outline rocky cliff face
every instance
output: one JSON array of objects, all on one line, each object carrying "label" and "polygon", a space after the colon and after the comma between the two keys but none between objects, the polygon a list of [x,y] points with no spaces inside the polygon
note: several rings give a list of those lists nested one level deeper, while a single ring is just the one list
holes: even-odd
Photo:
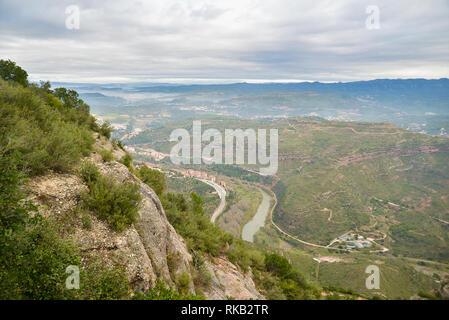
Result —
[{"label": "rocky cliff face", "polygon": [[265,299],[257,290],[251,276],[251,273],[246,274],[242,274],[236,266],[224,258],[216,258],[212,263],[207,261],[207,267],[211,276],[211,283],[208,290],[205,293],[206,297],[211,300],[224,300],[230,297],[240,300],[247,300],[251,299],[256,300]]},{"label": "rocky cliff face", "polygon": [[[158,278],[176,289],[178,277],[185,272],[192,278],[192,258],[183,239],[168,221],[159,199],[153,190],[137,178],[123,165],[115,161],[105,163],[99,154],[94,153],[90,158],[98,167],[101,173],[112,178],[118,183],[133,182],[139,185],[143,200],[139,212],[139,221],[121,233],[110,229],[106,223],[93,217],[90,228],[83,228],[82,218],[76,214],[76,209],[79,203],[81,193],[88,188],[76,174],[58,174],[54,173],[32,179],[28,184],[32,194],[31,198],[38,206],[40,212],[45,215],[56,215],[57,220],[64,225],[62,229],[67,229],[67,236],[73,239],[80,248],[85,261],[93,257],[100,259],[101,263],[110,267],[115,266],[123,267],[133,288],[140,290],[146,290],[152,287]],[[263,298],[257,291],[250,277],[241,274],[236,266],[224,259],[216,259],[216,263],[208,262],[208,268],[211,274],[212,283],[205,293],[206,297],[212,299],[225,299],[230,296],[243,299],[258,299]],[[114,159],[120,159],[125,153],[120,149],[116,149],[106,140],[97,139],[96,149],[107,149],[113,151]],[[190,281],[190,293],[196,292],[192,281]]]}]

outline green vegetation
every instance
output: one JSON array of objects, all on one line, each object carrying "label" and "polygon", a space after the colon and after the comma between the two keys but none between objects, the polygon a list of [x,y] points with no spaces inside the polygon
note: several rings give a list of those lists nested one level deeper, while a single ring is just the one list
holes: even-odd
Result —
[{"label": "green vegetation", "polygon": [[20,201],[26,197],[21,187],[25,175],[17,169],[17,159],[10,156],[2,155],[0,158],[0,227],[2,232],[11,232],[17,225],[21,225],[28,215],[28,212],[34,210],[34,206],[29,202]]},{"label": "green vegetation", "polygon": [[124,151],[125,151],[124,146],[121,141],[121,140],[116,139],[118,138],[113,138],[111,141],[112,145],[113,143],[114,148],[119,148],[123,150]]},{"label": "green vegetation", "polygon": [[138,215],[138,211],[141,199],[141,195],[137,184],[131,183],[117,184],[110,178],[100,175],[93,181],[88,181],[89,191],[82,194],[83,203],[86,208],[93,212],[102,220],[107,221],[114,230],[119,232],[124,230],[130,225],[137,221]]},{"label": "green vegetation", "polygon": [[[94,118],[89,114],[89,108],[78,96],[76,92],[62,88],[51,91],[49,83],[43,83],[39,86],[27,83],[27,73],[10,61],[0,60],[0,173],[0,299],[120,299],[129,297],[130,291],[129,283],[123,270],[116,268],[109,269],[96,261],[91,261],[87,267],[82,267],[80,251],[71,241],[62,239],[60,231],[66,227],[53,217],[44,217],[38,213],[32,203],[26,200],[27,195],[23,187],[27,177],[45,173],[49,171],[67,172],[72,170],[82,156],[88,155],[92,151],[93,131],[99,130]],[[85,163],[80,170],[81,175],[86,182],[95,187],[103,183],[103,187],[107,184],[91,164]],[[66,268],[71,265],[80,266],[80,290],[67,290],[64,284],[67,277]],[[134,195],[127,191],[114,193],[121,199],[116,199],[126,216],[130,216],[128,206],[123,204],[135,199]],[[112,221],[120,227],[123,223],[123,218]],[[89,228],[89,223],[86,219],[82,224]],[[97,199],[93,195],[92,202]]]},{"label": "green vegetation", "polygon": [[28,79],[27,81],[28,76],[27,72],[21,68],[22,67],[16,65],[16,63],[10,60],[0,60],[0,77],[5,80],[7,81],[11,81],[16,82],[22,85],[23,86],[28,86]]},{"label": "green vegetation", "polygon": [[45,218],[38,214],[32,204],[24,200],[25,196],[21,187],[23,183],[24,176],[16,163],[17,159],[9,157],[0,157],[0,218],[0,299],[121,299],[130,291],[128,282],[120,269],[108,269],[94,264],[88,269],[81,269],[80,279],[81,285],[79,290],[69,290],[65,289],[66,269],[69,265],[81,266],[81,257],[78,249],[72,242],[62,239],[58,233],[55,221],[49,218]]},{"label": "green vegetation", "polygon": [[108,139],[110,139],[113,129],[108,122],[103,122],[99,129],[99,133]]},{"label": "green vegetation", "polygon": [[84,161],[86,162],[83,162],[79,170],[79,174],[84,181],[84,182],[88,184],[96,182],[100,176],[100,172],[98,168],[93,162],[89,161]]},{"label": "green vegetation", "polygon": [[178,278],[177,281],[177,287],[181,294],[187,294],[189,290],[190,282],[190,277],[188,273],[184,271]]},{"label": "green vegetation", "polygon": [[202,207],[203,202],[201,198],[193,192],[189,203],[181,194],[165,193],[160,196],[160,198],[170,223],[174,226],[177,231],[187,242],[190,249],[215,256],[223,253],[226,246],[232,243],[233,237],[225,233],[210,222],[208,217],[204,215],[204,211]]},{"label": "green vegetation", "polygon": [[91,133],[90,123],[90,116],[85,119],[71,116],[80,115],[79,112],[68,109],[53,95],[46,92],[43,88],[33,87],[24,88],[14,83],[7,83],[0,79],[0,102],[2,106],[0,110],[0,149],[3,155],[8,155],[18,152],[21,160],[20,167],[26,172],[31,175],[41,174],[49,170],[53,170],[62,172],[70,170],[74,164],[78,162],[81,157],[89,154],[94,140]]},{"label": "green vegetation", "polygon": [[112,162],[110,161],[114,160],[113,154],[111,150],[104,149],[100,149],[98,152],[101,156],[103,161],[106,162]]},{"label": "green vegetation", "polygon": [[182,193],[185,198],[189,198],[191,193],[193,192],[200,196],[204,200],[203,208],[207,216],[211,216],[216,208],[219,204],[220,200],[213,187],[192,177],[186,177],[179,175],[169,176],[166,178],[167,186],[167,191],[175,193]]},{"label": "green vegetation", "polygon": [[308,284],[303,275],[298,271],[293,269],[293,268],[286,258],[273,253],[265,255],[265,269],[269,272],[280,279],[280,287],[287,299],[306,299],[319,298],[321,294],[317,287]]},{"label": "green vegetation", "polygon": [[245,271],[251,269],[253,273],[255,283],[258,288],[268,299],[279,300],[319,299],[321,295],[320,287],[308,281],[298,269],[290,264],[287,259],[275,253],[270,252],[264,253],[268,249],[261,249],[250,245],[246,242],[241,240],[236,240],[226,253],[230,261],[238,265]]},{"label": "green vegetation", "polygon": [[202,289],[207,288],[208,288],[211,282],[212,278],[206,266],[204,257],[203,256],[200,252],[193,252],[193,261],[195,269],[193,275],[194,276],[193,281],[197,292],[201,292]]},{"label": "green vegetation", "polygon": [[127,167],[131,172],[133,171],[132,162],[132,158],[129,153],[127,153],[118,161]]},{"label": "green vegetation", "polygon": [[141,180],[152,188],[156,193],[159,197],[166,189],[166,180],[164,175],[161,171],[151,169],[146,166],[141,166],[137,171],[137,175]]}]

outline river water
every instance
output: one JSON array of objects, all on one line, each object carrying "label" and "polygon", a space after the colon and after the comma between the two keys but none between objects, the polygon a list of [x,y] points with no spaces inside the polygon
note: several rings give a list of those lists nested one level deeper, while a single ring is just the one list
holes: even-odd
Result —
[{"label": "river water", "polygon": [[261,189],[259,189],[263,197],[261,202],[254,217],[243,227],[242,232],[242,239],[246,241],[253,242],[254,240],[254,236],[259,229],[265,225],[265,221],[270,209],[270,202],[271,198],[266,192]]}]

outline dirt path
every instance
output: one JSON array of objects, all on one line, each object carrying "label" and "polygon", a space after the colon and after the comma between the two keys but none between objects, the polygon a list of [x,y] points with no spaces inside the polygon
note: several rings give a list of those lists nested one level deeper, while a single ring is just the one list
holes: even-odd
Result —
[{"label": "dirt path", "polygon": [[323,208],[325,209],[320,210],[324,212],[329,212],[329,214],[328,221],[330,222],[332,218],[332,210],[327,208]]}]

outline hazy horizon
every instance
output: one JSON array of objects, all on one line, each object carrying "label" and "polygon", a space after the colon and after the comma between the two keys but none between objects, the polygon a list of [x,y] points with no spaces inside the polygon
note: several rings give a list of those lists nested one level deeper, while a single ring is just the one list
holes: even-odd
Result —
[{"label": "hazy horizon", "polygon": [[[284,84],[307,83],[320,83],[324,84],[341,83],[366,82],[380,80],[448,80],[449,78],[445,77],[440,78],[376,78],[364,80],[336,81],[305,80],[299,80],[289,79],[283,80],[279,79],[275,80],[251,79],[222,79],[221,81],[216,79],[212,80],[208,79],[171,79],[166,81],[164,80],[132,81],[126,82],[100,82],[78,81],[74,82],[70,81],[54,81],[48,80],[52,84],[54,83],[59,84],[92,85],[133,85],[144,84],[165,85],[224,85],[247,84]],[[34,79],[31,77],[31,82],[38,83],[43,79]],[[176,82],[177,80],[181,80],[180,82]],[[213,81],[215,82],[208,82]]]}]

